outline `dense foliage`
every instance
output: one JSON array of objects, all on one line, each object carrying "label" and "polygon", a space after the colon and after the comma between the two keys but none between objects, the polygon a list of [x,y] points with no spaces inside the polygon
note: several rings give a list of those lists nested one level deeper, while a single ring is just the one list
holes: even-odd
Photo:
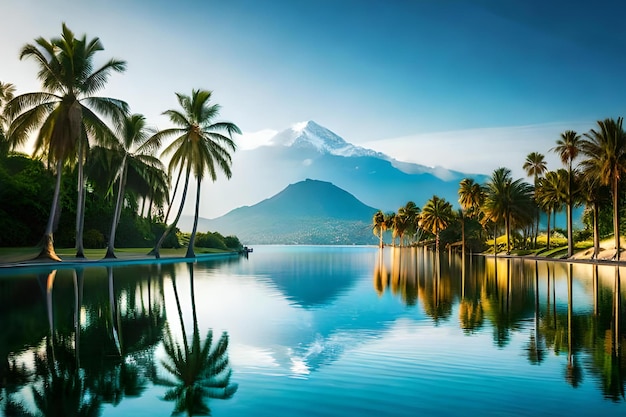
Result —
[{"label": "dense foliage", "polygon": [[[206,173],[215,182],[218,170],[230,177],[231,152],[236,150],[231,134],[241,132],[234,123],[213,120],[219,113],[220,105],[210,102],[212,91],[194,88],[191,97],[175,93],[184,111],[168,110],[164,112],[176,127],[158,131],[149,127],[143,115],[130,113],[128,104],[123,100],[94,94],[105,88],[110,74],[125,72],[126,61],[111,58],[97,68],[95,55],[105,49],[99,38],[78,37],[63,23],[61,35],[50,39],[40,37],[22,47],[19,59],[32,59],[37,65],[41,91],[15,95],[15,85],[0,82],[0,194],[4,206],[0,209],[0,225],[4,230],[0,246],[38,245],[42,248],[39,257],[60,261],[53,246],[72,246],[76,248],[76,257],[84,257],[84,247],[107,247],[105,258],[115,257],[115,247],[145,247],[154,245],[154,254],[159,257],[159,247],[179,247],[176,225],[186,200],[184,196],[192,174],[197,182],[195,220],[199,217],[200,183]],[[161,223],[167,219],[174,197],[169,200],[170,177],[176,167],[185,172],[183,197],[175,221],[168,226]],[[157,153],[164,138],[176,137],[162,152],[172,157],[167,171]],[[13,154],[31,140],[33,141],[33,158]],[[188,245],[187,256],[192,258],[197,220]],[[226,247],[223,240],[209,244]]]}]

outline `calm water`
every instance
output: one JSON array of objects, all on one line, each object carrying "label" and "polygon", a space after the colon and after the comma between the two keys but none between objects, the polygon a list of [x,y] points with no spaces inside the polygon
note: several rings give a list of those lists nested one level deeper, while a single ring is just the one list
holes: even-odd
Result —
[{"label": "calm water", "polygon": [[[256,247],[249,258],[225,258],[205,262],[47,270],[0,271],[0,404],[3,415],[69,416],[74,415],[128,416],[170,416],[175,410],[215,416],[457,416],[624,415],[626,366],[620,281],[626,270],[605,266],[469,257],[464,261],[442,255],[437,269],[432,253],[408,249],[352,247],[267,247]],[[204,388],[191,388],[188,382],[194,375],[204,382]]]}]

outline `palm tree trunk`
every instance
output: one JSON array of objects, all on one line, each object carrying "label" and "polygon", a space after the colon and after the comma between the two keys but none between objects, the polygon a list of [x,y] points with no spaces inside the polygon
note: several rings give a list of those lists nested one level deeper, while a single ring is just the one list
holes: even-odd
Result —
[{"label": "palm tree trunk", "polygon": [[571,158],[569,162],[568,177],[568,185],[567,208],[567,219],[568,241],[568,257],[573,257],[573,223],[572,216],[573,218],[572,207],[572,181]]},{"label": "palm tree trunk", "polygon": [[109,236],[109,240],[106,253],[104,258],[116,258],[114,245],[117,227],[121,216],[121,210],[122,204],[124,197],[124,191],[126,179],[126,156],[125,156],[122,163],[122,172],[120,173],[118,191],[114,213],[112,221],[111,228]]},{"label": "palm tree trunk", "polygon": [[53,237],[54,220],[56,216],[56,212],[59,200],[62,174],[62,167],[63,163],[60,159],[57,163],[57,175],[53,197],[49,216],[46,228],[42,239],[43,247],[36,259],[48,259],[61,262],[61,260],[56,253],[54,248]]},{"label": "palm tree trunk", "polygon": [[180,206],[177,215],[172,224],[168,227],[166,229],[155,246],[149,254],[150,255],[154,255],[157,259],[160,258],[160,249],[165,239],[169,234],[176,226],[179,220],[182,213],[187,193],[189,180],[191,172],[191,165],[192,164],[188,163],[185,181]]},{"label": "palm tree trunk", "polygon": [[84,170],[83,149],[83,141],[79,138],[78,147],[78,185],[77,192],[78,194],[77,199],[76,222],[76,258],[85,258],[84,251],[83,234],[84,236],[84,220],[85,198]]},{"label": "palm tree trunk", "polygon": [[[150,193],[150,191],[148,191],[148,195],[143,196],[142,199],[142,203],[141,207],[140,216],[141,217],[143,218],[145,213],[145,207],[147,198]],[[153,185],[151,182],[150,187],[152,190]]]},{"label": "palm tree trunk", "polygon": [[599,254],[600,249],[599,234],[599,223],[598,219],[599,215],[599,204],[594,201],[593,204],[593,221],[594,243],[594,248],[593,259],[597,259]]},{"label": "palm tree trunk", "polygon": [[466,251],[465,244],[465,217],[462,217],[461,219],[462,231],[462,255],[464,256]]},{"label": "palm tree trunk", "polygon": [[495,222],[494,223],[494,256],[497,256],[497,226]]},{"label": "palm tree trunk", "polygon": [[172,194],[168,208],[164,218],[164,222],[167,224],[173,202],[177,192],[183,169],[182,165],[181,167],[178,174],[173,193]]},{"label": "palm tree trunk", "polygon": [[551,228],[550,230],[551,222],[551,211],[550,209],[547,213],[547,245],[546,249],[549,250],[550,248],[550,238]]},{"label": "palm tree trunk", "polygon": [[506,242],[507,246],[507,255],[510,254],[511,249],[510,248],[510,219],[508,214],[505,219]]},{"label": "palm tree trunk", "polygon": [[616,249],[615,257],[616,261],[620,259],[620,242],[619,219],[619,194],[618,196],[619,188],[619,180],[617,175],[613,175],[613,223],[615,239],[615,251]]},{"label": "palm tree trunk", "polygon": [[573,215],[572,210],[572,206],[571,202],[572,201],[568,202],[567,211],[567,218],[568,238],[567,236],[568,242],[568,257],[572,257],[573,255],[573,223],[572,219]]},{"label": "palm tree trunk", "polygon": [[150,221],[152,222],[153,218],[152,214],[152,210],[154,201],[154,194],[152,190],[149,194],[150,199],[148,207],[148,211],[147,215]]},{"label": "palm tree trunk", "polygon": [[196,235],[199,216],[200,195],[201,189],[201,181],[199,177],[197,180],[197,186],[196,201],[194,219],[193,227],[186,254],[186,258],[195,258],[194,247],[195,239]]}]

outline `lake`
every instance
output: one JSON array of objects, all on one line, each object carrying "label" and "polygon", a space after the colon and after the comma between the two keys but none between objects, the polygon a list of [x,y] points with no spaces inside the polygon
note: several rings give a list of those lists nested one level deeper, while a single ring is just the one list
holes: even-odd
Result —
[{"label": "lake", "polygon": [[0,269],[0,405],[3,415],[63,416],[80,415],[127,416],[211,415],[216,416],[530,416],[626,414],[626,358],[620,278],[626,271],[615,266],[452,255],[445,253],[437,260],[432,252],[419,249],[307,246],[259,246],[247,257],[221,257],[189,263],[127,264],[74,268],[60,264],[56,271],[48,268]]}]

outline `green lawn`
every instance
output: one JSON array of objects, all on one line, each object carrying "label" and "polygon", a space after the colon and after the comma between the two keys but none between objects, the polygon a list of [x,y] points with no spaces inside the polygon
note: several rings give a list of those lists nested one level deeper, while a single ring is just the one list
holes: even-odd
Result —
[{"label": "green lawn", "polygon": [[[30,260],[39,254],[40,248],[34,247],[21,247],[15,248],[12,247],[8,248],[0,248],[0,263],[20,262]],[[116,250],[116,257],[123,259],[125,258],[152,257],[147,255],[153,248],[120,248]],[[187,249],[183,247],[178,249],[161,249],[160,253],[162,257],[185,257]],[[107,249],[85,249],[85,256],[89,259],[95,260],[103,258]],[[73,258],[76,252],[76,248],[55,248],[57,254],[62,258]],[[220,249],[206,248],[195,248],[195,254],[220,253],[229,252]]]}]

